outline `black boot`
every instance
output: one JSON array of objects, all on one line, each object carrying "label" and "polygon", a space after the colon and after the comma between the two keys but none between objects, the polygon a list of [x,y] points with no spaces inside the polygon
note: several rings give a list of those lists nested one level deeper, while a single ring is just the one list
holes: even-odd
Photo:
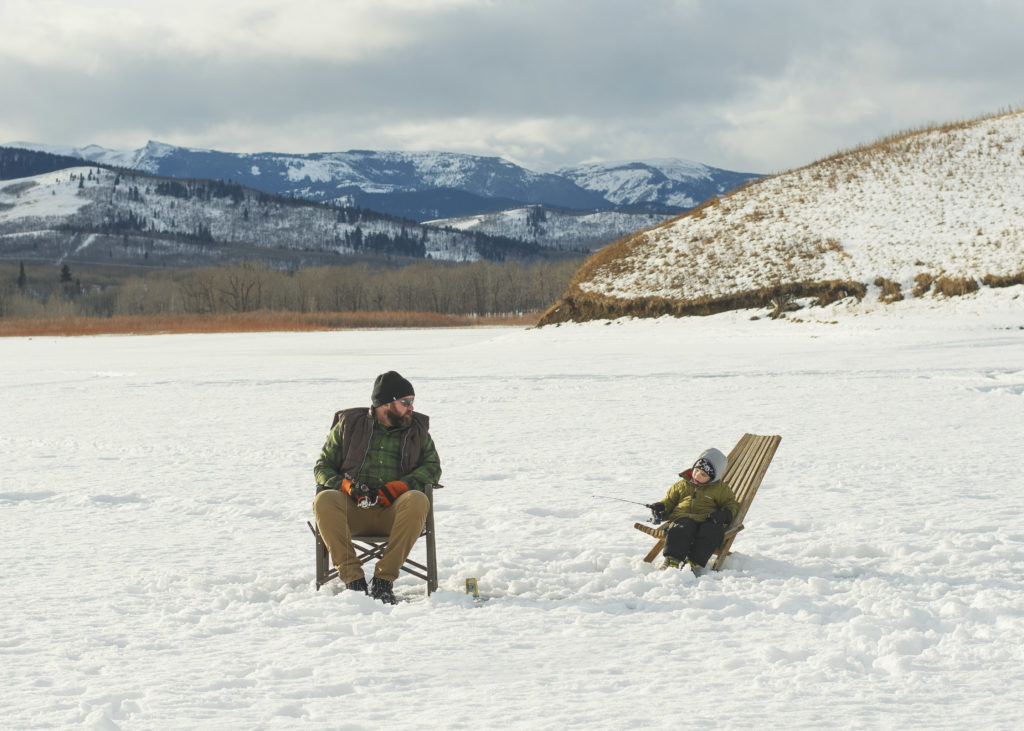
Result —
[{"label": "black boot", "polygon": [[364,577],[360,577],[359,579],[346,583],[346,590],[357,591],[367,594],[368,592],[368,588],[367,583]]},{"label": "black boot", "polygon": [[394,595],[393,590],[393,582],[385,579],[374,577],[371,584],[370,593],[373,598],[381,601],[386,604],[397,604],[397,600]]}]

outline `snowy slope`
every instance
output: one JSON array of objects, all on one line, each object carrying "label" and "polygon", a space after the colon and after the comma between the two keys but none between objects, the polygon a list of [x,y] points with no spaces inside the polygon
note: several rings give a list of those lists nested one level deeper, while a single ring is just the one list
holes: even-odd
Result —
[{"label": "snowy slope", "polygon": [[534,242],[546,248],[595,250],[626,235],[651,227],[665,220],[666,215],[653,213],[630,213],[618,211],[609,211],[585,214],[531,207],[506,210],[495,213],[436,220],[422,222],[429,226],[454,228],[463,231],[477,231],[488,235],[506,237],[522,241]]},{"label": "snowy slope", "polygon": [[14,180],[0,181],[0,259],[72,261],[157,266],[192,266],[259,257],[275,268],[337,263],[339,255],[429,257],[436,260],[475,261],[483,258],[482,245],[495,256],[541,256],[545,253],[535,247],[415,224],[372,212],[275,197],[235,184],[168,178],[84,166]]},{"label": "snowy slope", "polygon": [[153,165],[145,165],[140,162],[145,150],[155,159],[162,153],[166,154],[171,150],[170,146],[159,143],[150,142],[146,147],[139,150],[129,151],[108,149],[97,145],[76,146],[40,144],[31,142],[15,141],[4,146],[8,147],[39,151],[62,156],[79,158],[83,160],[128,169],[135,169],[145,172],[154,172],[149,169]]},{"label": "snowy slope", "polygon": [[[665,729],[692,728],[1016,729],[1024,725],[1024,497],[1019,439],[1024,391],[1024,289],[1020,286],[953,299],[940,308],[919,299],[872,311],[822,313],[839,324],[750,320],[750,312],[542,328],[129,337],[0,339],[0,455],[0,575],[5,595],[0,630],[0,728],[168,729]],[[429,414],[445,471],[436,509],[441,591],[424,600],[422,582],[406,576],[395,587],[405,603],[389,608],[330,586],[315,592],[311,519],[312,468],[335,408],[366,403],[374,375],[395,367],[416,385],[417,407]],[[729,447],[745,431],[782,434],[783,440],[722,573],[697,578],[641,562],[652,541],[632,528],[645,509],[592,496],[655,501],[705,446]],[[461,590],[475,576],[487,601],[475,603]]]},{"label": "snowy slope", "polygon": [[643,204],[656,204],[668,208],[689,209],[714,196],[723,194],[761,176],[756,174],[734,172],[711,167],[704,164],[673,158],[633,161],[601,162],[563,168],[557,171],[587,190],[600,191],[605,198],[619,205],[636,206]]},{"label": "snowy slope", "polygon": [[577,292],[620,299],[655,297],[686,301],[714,298],[796,282],[851,281],[870,285],[879,277],[896,282],[907,295],[919,274],[980,279],[987,275],[1011,276],[1024,270],[1024,113],[1016,113],[907,135],[827,159],[804,168],[764,179],[661,226],[608,248],[581,270]]},{"label": "snowy slope", "polygon": [[59,218],[77,213],[82,208],[90,204],[91,200],[81,194],[78,178],[93,174],[94,168],[78,167],[10,181],[0,181],[0,226],[24,219],[43,219],[53,217]]}]

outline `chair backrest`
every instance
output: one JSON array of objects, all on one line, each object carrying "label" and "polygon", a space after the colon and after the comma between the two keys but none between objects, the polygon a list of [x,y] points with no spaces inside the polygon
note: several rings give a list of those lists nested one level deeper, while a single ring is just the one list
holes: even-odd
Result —
[{"label": "chair backrest", "polygon": [[732,488],[740,507],[738,515],[733,518],[732,525],[741,525],[781,440],[781,436],[777,435],[764,436],[746,433],[728,455],[728,465],[724,478]]}]

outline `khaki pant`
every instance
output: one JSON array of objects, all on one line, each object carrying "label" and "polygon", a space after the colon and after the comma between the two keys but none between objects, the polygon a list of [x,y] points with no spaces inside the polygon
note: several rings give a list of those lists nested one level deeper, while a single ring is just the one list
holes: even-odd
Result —
[{"label": "khaki pant", "polygon": [[401,567],[422,531],[430,505],[425,493],[411,490],[401,495],[388,507],[359,508],[348,495],[338,490],[324,490],[314,498],[313,509],[319,531],[343,582],[348,583],[363,578],[364,574],[351,541],[351,535],[389,535],[388,543],[375,568],[374,576],[389,581],[397,579]]}]

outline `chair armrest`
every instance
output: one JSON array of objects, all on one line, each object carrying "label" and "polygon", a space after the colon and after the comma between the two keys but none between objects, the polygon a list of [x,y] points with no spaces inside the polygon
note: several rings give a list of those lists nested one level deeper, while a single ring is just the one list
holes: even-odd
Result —
[{"label": "chair armrest", "polygon": [[740,531],[744,529],[744,525],[740,524],[737,526],[729,527],[725,532],[724,537],[727,538],[736,535]]}]

